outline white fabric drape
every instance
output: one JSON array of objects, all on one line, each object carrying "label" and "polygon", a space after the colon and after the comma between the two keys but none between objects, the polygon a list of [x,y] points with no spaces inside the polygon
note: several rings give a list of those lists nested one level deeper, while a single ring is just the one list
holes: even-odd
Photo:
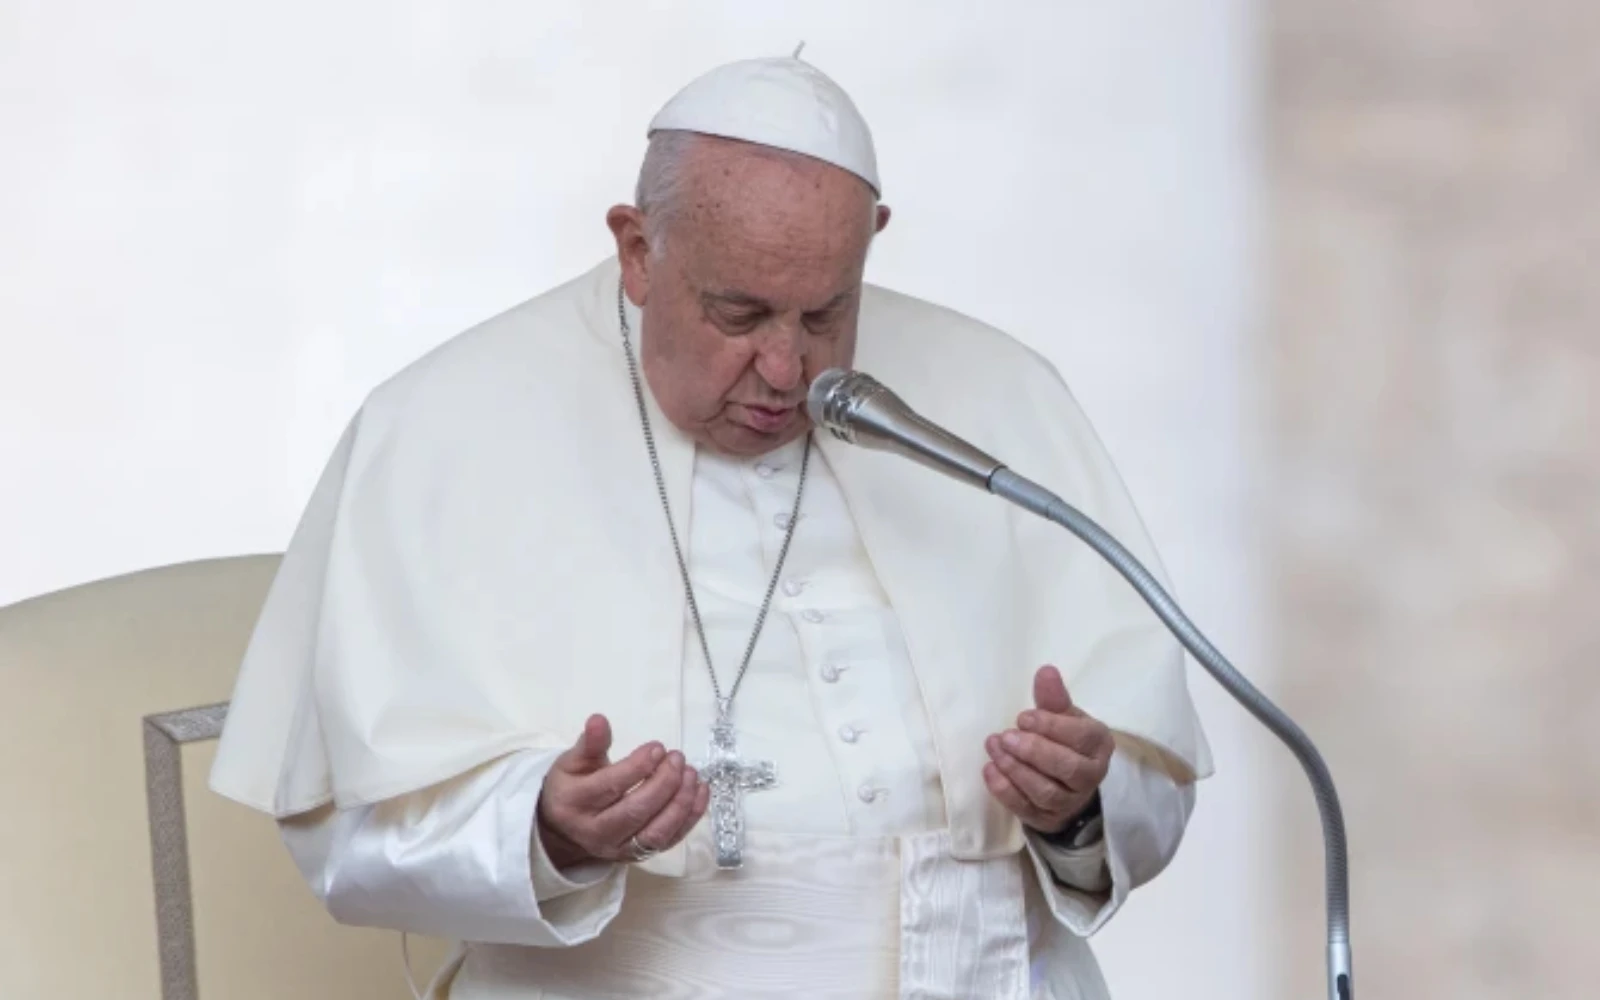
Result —
[{"label": "white fabric drape", "polygon": [[[735,706],[743,753],[778,762],[779,786],[744,798],[750,835],[745,871],[732,875],[712,870],[704,822],[697,829],[685,879],[669,879],[606,864],[563,873],[553,869],[538,842],[533,811],[555,750],[523,750],[432,788],[384,803],[337,811],[330,806],[283,823],[284,836],[311,886],[339,920],[471,942],[449,984],[455,1000],[685,996],[782,996],[806,982],[806,996],[934,995],[988,981],[992,997],[1011,995],[998,982],[1015,975],[1020,996],[1094,997],[1104,989],[1084,939],[1108,920],[1132,888],[1154,877],[1174,856],[1193,803],[1193,786],[1166,772],[1162,757],[1124,739],[1101,792],[1107,828],[1102,843],[1068,852],[1029,835],[1021,858],[959,863],[949,857],[939,762],[897,617],[877,581],[826,460],[813,453],[802,516],[769,617]],[[729,685],[772,571],[798,479],[799,443],[753,462],[698,454],[686,521],[688,558],[713,658]],[[712,696],[693,626],[684,629],[682,743],[692,761],[709,730]]]},{"label": "white fabric drape", "polygon": [[[683,593],[641,442],[617,331],[618,268],[613,260],[454,339],[373,391],[335,450],[289,546],[244,659],[210,778],[213,790],[282,819],[334,802],[340,809],[376,803],[428,788],[517,750],[561,748],[600,705],[623,746],[684,738]],[[1160,750],[1188,781],[1211,773],[1210,753],[1187,690],[1181,648],[1124,580],[1066,532],[962,484],[823,436],[818,441],[900,628],[935,749],[952,853],[972,862],[1013,854],[1024,846],[1021,825],[985,789],[983,739],[1029,705],[1033,671],[1042,661],[1059,665],[1078,704],[1114,729]],[[927,303],[865,285],[856,360],[938,421],[1014,462],[1102,525],[1163,580],[1163,570],[1115,469],[1057,372],[1005,334]],[[667,492],[680,519],[690,510],[695,449],[662,434],[659,452]],[[684,875],[686,854],[673,849],[644,866],[658,875]]]}]

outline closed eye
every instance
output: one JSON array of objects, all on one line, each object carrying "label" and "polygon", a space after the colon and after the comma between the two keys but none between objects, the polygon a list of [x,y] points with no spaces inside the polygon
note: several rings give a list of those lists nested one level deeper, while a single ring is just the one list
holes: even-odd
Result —
[{"label": "closed eye", "polygon": [[766,318],[765,311],[748,309],[711,307],[707,312],[713,322],[721,329],[731,334],[741,334],[750,332]]},{"label": "closed eye", "polygon": [[807,328],[815,332],[826,332],[832,329],[842,318],[845,312],[843,308],[832,308],[822,311],[806,314],[803,320]]},{"label": "closed eye", "polygon": [[[750,333],[772,317],[772,309],[766,302],[738,293],[702,293],[701,300],[704,313],[708,320],[729,335],[742,335]],[[842,293],[820,309],[803,314],[802,322],[809,331],[825,334],[833,331],[847,314],[852,297],[850,293]]]}]

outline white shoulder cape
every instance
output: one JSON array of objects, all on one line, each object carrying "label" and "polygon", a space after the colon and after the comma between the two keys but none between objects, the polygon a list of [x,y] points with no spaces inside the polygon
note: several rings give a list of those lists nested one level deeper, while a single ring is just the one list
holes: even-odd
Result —
[{"label": "white shoulder cape", "polygon": [[[681,737],[683,593],[645,451],[617,328],[615,260],[446,342],[372,393],[339,441],[283,560],[245,657],[211,777],[216,792],[281,818],[334,801],[341,807],[376,802],[424,788],[519,749],[570,746],[590,712],[606,713],[622,751],[652,739],[675,747]],[[1198,779],[1212,771],[1209,751],[1186,687],[1181,649],[1128,584],[1072,535],[986,494],[892,456],[848,446],[819,433],[817,441],[846,498],[878,577],[901,619],[938,752],[954,855],[987,858],[1021,850],[1021,826],[989,796],[982,780],[985,734],[1008,727],[1031,702],[1031,673],[1044,662],[1060,666],[1076,703],[1112,728],[1161,748]],[[869,285],[864,293],[855,366],[877,377],[922,412],[1057,492],[1103,525],[1159,576],[1162,568],[1109,458],[1053,367],[1008,336],[947,310]],[[681,519],[690,493],[693,448],[671,435],[658,435],[673,510]],[[682,874],[682,848],[651,860],[656,873]]]}]

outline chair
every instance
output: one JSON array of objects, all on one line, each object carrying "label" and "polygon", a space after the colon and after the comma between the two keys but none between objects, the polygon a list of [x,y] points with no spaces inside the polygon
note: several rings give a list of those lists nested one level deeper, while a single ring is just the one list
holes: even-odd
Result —
[{"label": "chair", "polygon": [[[183,564],[105,580],[0,609],[0,782],[6,807],[0,831],[0,998],[128,998],[132,1000],[375,1000],[407,997],[397,934],[337,926],[302,882],[270,819],[210,793],[206,781],[234,675],[279,559],[258,555]],[[418,982],[424,982],[445,952],[443,943],[412,941]]]}]

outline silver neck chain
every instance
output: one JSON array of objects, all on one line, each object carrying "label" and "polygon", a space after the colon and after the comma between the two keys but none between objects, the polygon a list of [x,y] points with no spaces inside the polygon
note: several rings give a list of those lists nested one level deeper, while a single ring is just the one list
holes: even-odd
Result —
[{"label": "silver neck chain", "polygon": [[619,279],[617,297],[619,324],[646,445],[689,607],[716,700],[719,721],[725,721],[730,717],[732,704],[747,671],[772,602],[798,522],[811,451],[811,437],[809,431],[805,439],[797,489],[773,575],[769,582],[739,668],[726,695],[722,691],[714,666],[683,550],[674,524],[664,478],[648,413],[643,382],[631,342],[630,329],[625,313],[623,285]]}]

